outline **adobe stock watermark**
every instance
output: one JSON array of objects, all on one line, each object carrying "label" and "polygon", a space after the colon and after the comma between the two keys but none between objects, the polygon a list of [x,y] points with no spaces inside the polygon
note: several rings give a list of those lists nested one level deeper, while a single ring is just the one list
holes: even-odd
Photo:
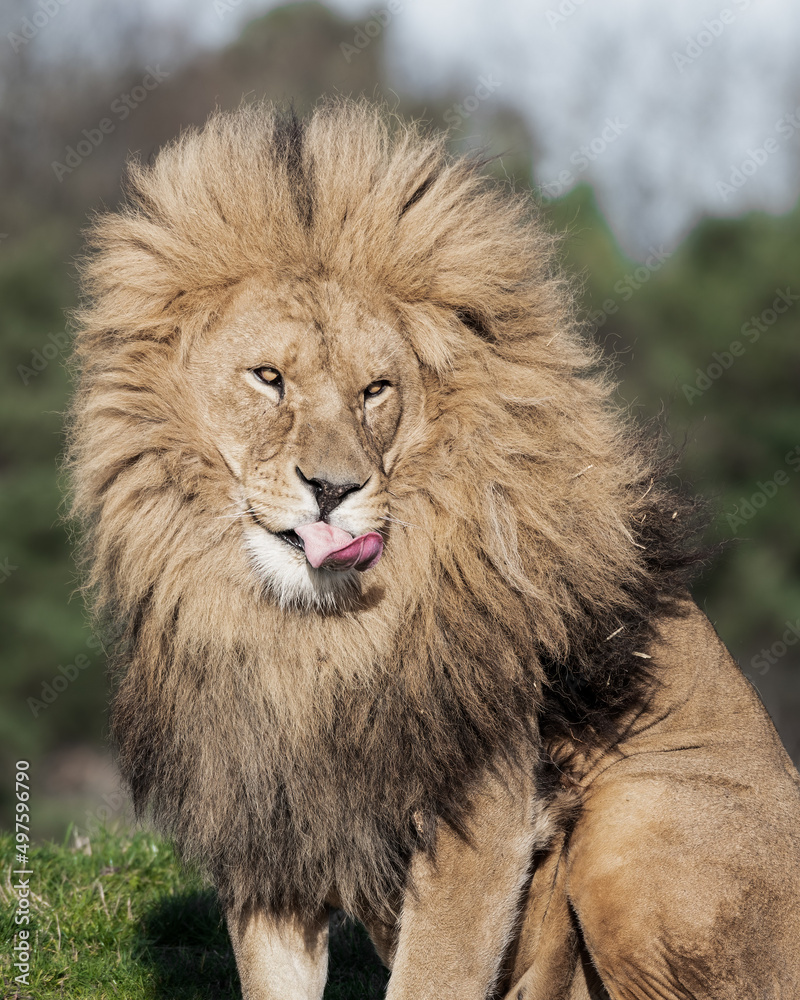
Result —
[{"label": "adobe stock watermark", "polygon": [[453,104],[443,113],[443,119],[450,127],[458,127],[466,120],[470,118],[472,114],[502,86],[502,81],[497,79],[490,73],[479,77],[478,82],[472,94]]},{"label": "adobe stock watermark", "polygon": [[219,19],[223,19],[227,14],[232,12],[241,6],[243,0],[214,0],[213,7]]},{"label": "adobe stock watermark", "polygon": [[766,138],[760,146],[747,149],[744,159],[738,164],[731,165],[727,181],[722,179],[716,182],[717,191],[723,201],[726,201],[746,184],[770,158],[780,150],[781,143],[790,140],[800,129],[800,105],[798,107],[779,118],[774,127],[775,134]]},{"label": "adobe stock watermark", "polygon": [[569,161],[575,168],[574,172],[568,169],[562,170],[557,177],[549,182],[540,184],[539,188],[548,198],[556,198],[577,181],[579,175],[587,170],[591,164],[604,154],[611,144],[616,142],[620,136],[630,126],[618,118],[605,118],[604,128],[587,143],[580,146],[570,154]]},{"label": "adobe stock watermark", "polygon": [[[746,353],[747,345],[738,339],[731,342],[725,351],[712,353],[713,361],[704,369],[696,368],[697,377],[693,384],[683,383],[682,389],[687,400],[691,404],[700,397],[728,370],[733,366],[735,360]],[[765,309],[757,316],[752,316],[742,325],[740,333],[751,345],[757,343],[763,333],[767,332],[778,320],[784,314],[800,300],[800,295],[793,293],[789,286],[784,290],[776,288],[776,296],[771,306]]]},{"label": "adobe stock watermark", "polygon": [[110,820],[124,812],[128,800],[121,791],[115,791],[111,793],[103,793],[101,797],[105,805],[99,806],[93,810],[85,809],[86,824],[85,828],[88,838],[96,838],[106,827]]},{"label": "adobe stock watermark", "polygon": [[373,40],[379,36],[394,17],[403,10],[403,0],[389,0],[384,7],[369,9],[370,18],[354,30],[352,44],[342,42],[339,47],[345,61],[349,64],[353,57],[358,55],[370,45]]},{"label": "adobe stock watermark", "polygon": [[[31,697],[27,698],[27,704],[34,718],[38,716],[57,700],[60,694],[64,692],[91,664],[90,658],[85,653],[78,653],[71,664],[59,665],[56,674],[47,680],[41,682],[40,698]],[[87,647],[94,651],[101,651],[104,647],[102,642],[97,636],[90,636],[86,643]]]},{"label": "adobe stock watermark", "polygon": [[68,4],[70,0],[38,0],[37,5],[38,9],[29,16],[23,16],[18,32],[9,32],[7,38],[16,54],[22,47],[27,45],[59,14],[61,9]]},{"label": "adobe stock watermark", "polygon": [[110,103],[109,110],[116,119],[107,116],[102,118],[93,129],[82,129],[81,136],[73,145],[65,147],[64,162],[53,160],[51,166],[59,182],[63,182],[65,176],[72,174],[102,143],[107,135],[113,134],[118,124],[126,120],[171,73],[158,66],[148,68],[140,83],[127,92],[123,92]]},{"label": "adobe stock watermark", "polygon": [[17,372],[22,382],[26,386],[46,369],[50,363],[71,346],[70,336],[64,331],[48,334],[48,341],[40,348],[32,350],[30,365],[17,364]]},{"label": "adobe stock watermark", "polygon": [[556,7],[548,9],[545,13],[546,18],[549,25],[553,31],[557,30],[560,25],[564,23],[585,5],[586,0],[561,0]]},{"label": "adobe stock watermark", "polygon": [[626,302],[632,298],[636,291],[649,281],[653,274],[660,270],[663,265],[674,254],[663,246],[650,247],[648,256],[641,266],[628,273],[614,284],[613,289],[617,297],[604,300],[600,309],[589,312],[589,319],[598,329],[604,325],[610,316],[616,314],[619,310],[619,300]]},{"label": "adobe stock watermark", "polygon": [[750,661],[750,668],[761,676],[765,676],[773,666],[777,664],[781,658],[785,656],[791,647],[795,646],[800,640],[800,619],[793,622],[788,620],[784,624],[785,630],[780,639],[776,641],[768,648],[762,648],[760,652],[752,657]]},{"label": "adobe stock watermark", "polygon": [[5,583],[19,567],[10,563],[10,557],[6,557],[0,564],[0,584]]},{"label": "adobe stock watermark", "polygon": [[[32,944],[31,939],[31,900],[32,892],[30,884],[34,873],[29,860],[30,841],[30,761],[22,760],[15,763],[15,788],[16,792],[15,815],[15,852],[7,884],[16,900],[14,923],[17,928],[13,947],[15,982],[26,986],[30,985]],[[11,886],[10,875],[16,876],[17,882]]]},{"label": "adobe stock watermark", "polygon": [[701,29],[694,35],[688,36],[683,52],[673,51],[672,56],[673,62],[680,73],[684,72],[686,68],[699,60],[724,32],[728,26],[735,22],[738,14],[748,10],[752,5],[752,0],[733,0],[735,9],[728,7],[724,8],[713,18],[703,20]]},{"label": "adobe stock watermark", "polygon": [[[758,489],[748,497],[742,496],[732,512],[726,515],[730,529],[734,534],[756,516],[759,510],[763,509],[777,494],[779,490],[790,483],[790,476],[784,467],[774,473],[772,477],[764,482],[758,481],[757,485]],[[789,451],[784,457],[785,464],[795,474],[800,472],[800,444]]]}]

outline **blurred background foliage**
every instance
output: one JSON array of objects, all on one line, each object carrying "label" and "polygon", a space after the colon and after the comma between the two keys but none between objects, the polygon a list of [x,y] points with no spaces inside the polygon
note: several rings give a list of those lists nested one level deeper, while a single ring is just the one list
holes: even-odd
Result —
[{"label": "blurred background foliage", "polygon": [[[319,3],[305,2],[277,8],[251,22],[225,47],[189,45],[179,31],[156,44],[129,9],[119,59],[89,65],[76,58],[31,61],[33,44],[7,41],[0,79],[0,329],[0,620],[4,654],[0,676],[1,828],[11,824],[10,780],[16,759],[31,760],[35,835],[60,837],[68,821],[84,826],[125,815],[104,746],[107,694],[102,651],[88,629],[76,583],[57,470],[69,384],[69,310],[76,302],[74,259],[80,251],[80,231],[91,211],[118,202],[123,164],[131,152],[145,159],[185,126],[202,123],[210,110],[260,98],[292,100],[303,113],[324,93],[365,94],[441,128],[451,123],[454,150],[482,145],[499,158],[491,166],[502,182],[533,189],[553,227],[565,233],[564,263],[582,279],[582,305],[589,327],[617,368],[621,396],[642,419],[662,412],[675,442],[685,443],[680,474],[712,499],[718,513],[710,539],[735,539],[698,584],[695,594],[766,701],[793,759],[800,760],[800,648],[781,639],[793,623],[800,633],[800,477],[786,457],[800,445],[800,303],[791,297],[800,293],[800,208],[778,217],[756,212],[736,218],[705,218],[677,246],[655,246],[634,261],[622,252],[587,182],[551,201],[539,189],[537,137],[500,90],[466,118],[452,111],[476,86],[457,78],[428,98],[388,85],[383,34],[354,49],[367,17],[353,22]],[[109,117],[115,127],[59,179],[54,166]],[[786,480],[762,506],[752,506],[752,498],[784,469]],[[27,1],[12,3],[12,29],[41,8]],[[784,313],[769,312],[782,292],[789,303]],[[162,78],[153,90],[142,89],[145,74]],[[726,365],[734,340],[745,348]]]}]

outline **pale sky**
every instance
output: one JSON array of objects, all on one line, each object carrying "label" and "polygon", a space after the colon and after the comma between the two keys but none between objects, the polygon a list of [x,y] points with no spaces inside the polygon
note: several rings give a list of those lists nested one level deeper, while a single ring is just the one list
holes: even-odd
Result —
[{"label": "pale sky", "polygon": [[[581,179],[592,183],[613,230],[628,253],[646,255],[650,244],[673,246],[702,215],[737,215],[754,208],[780,213],[792,208],[800,189],[800,5],[794,0],[529,0],[391,0],[395,11],[382,31],[388,50],[391,84],[420,96],[461,93],[467,105],[489,110],[493,103],[514,106],[529,125],[540,152],[538,181],[552,193],[566,191]],[[248,19],[277,5],[262,0],[142,0],[133,9],[149,11],[153,24],[153,55],[171,53],[170,25],[176,20],[198,44],[214,46],[228,42]],[[84,49],[89,59],[104,51],[95,41],[103,21],[108,31],[131,10],[127,0],[72,0],[58,12],[59,24],[46,28],[48,46]],[[386,10],[389,0],[333,0],[329,6],[367,26],[373,10]],[[4,34],[10,18],[2,16]]]},{"label": "pale sky", "polygon": [[800,185],[800,7],[795,0],[731,0],[727,2],[604,0],[522,2],[503,0],[458,6],[459,15],[446,15],[457,6],[438,0],[429,4],[409,4],[395,24],[391,48],[394,71],[407,86],[439,87],[456,73],[468,82],[491,69],[503,83],[497,92],[517,106],[531,125],[543,155],[537,180],[556,190],[563,170],[574,180],[591,179],[612,225],[626,248],[644,250],[650,241],[673,243],[703,214],[738,214],[753,207],[783,213],[796,202]]}]

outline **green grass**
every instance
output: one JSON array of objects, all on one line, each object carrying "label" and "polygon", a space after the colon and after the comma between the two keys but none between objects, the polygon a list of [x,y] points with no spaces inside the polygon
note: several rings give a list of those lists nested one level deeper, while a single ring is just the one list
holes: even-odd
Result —
[{"label": "green grass", "polygon": [[[235,963],[214,893],[198,875],[184,871],[169,846],[146,831],[123,836],[104,832],[91,839],[91,855],[73,847],[47,843],[31,848],[28,867],[32,869],[31,970],[28,987],[15,984],[12,953],[15,931],[13,881],[16,866],[13,835],[0,835],[2,853],[0,939],[0,995],[9,1000],[49,1000],[56,998],[201,1000],[212,996],[221,1000],[241,997]],[[384,994],[386,976],[362,928],[340,919],[338,914],[332,919],[331,962],[325,1000],[376,1000]]]}]

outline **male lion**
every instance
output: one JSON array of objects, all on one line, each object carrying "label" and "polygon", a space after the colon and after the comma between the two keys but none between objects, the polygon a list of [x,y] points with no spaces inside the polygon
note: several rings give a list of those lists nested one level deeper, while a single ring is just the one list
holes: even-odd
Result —
[{"label": "male lion", "polygon": [[162,151],[152,167],[131,167],[128,206],[93,226],[77,348],[82,374],[71,430],[75,510],[84,522],[94,603],[119,629],[112,725],[122,770],[140,812],[146,805],[185,858],[200,861],[220,891],[246,999],[321,998],[327,968],[327,913],[335,905],[364,921],[391,973],[389,1000],[700,998],[795,1000],[800,994],[800,798],[797,777],[760,702],[684,589],[694,550],[691,506],[671,492],[653,450],[611,402],[612,385],[572,318],[573,293],[553,263],[553,244],[526,200],[492,186],[473,159],[449,159],[442,140],[396,124],[368,105],[339,102],[322,105],[307,123],[262,105],[216,116]]}]

